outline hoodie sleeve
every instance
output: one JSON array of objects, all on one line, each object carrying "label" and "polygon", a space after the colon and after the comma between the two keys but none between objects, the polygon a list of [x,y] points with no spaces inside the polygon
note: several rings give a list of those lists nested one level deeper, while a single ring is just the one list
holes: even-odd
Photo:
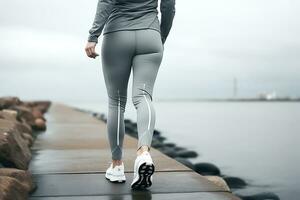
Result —
[{"label": "hoodie sleeve", "polygon": [[161,23],[160,25],[162,42],[165,43],[169,33],[172,26],[173,21],[175,14],[175,0],[161,0],[160,6],[161,18]]},{"label": "hoodie sleeve", "polygon": [[92,27],[89,31],[88,41],[91,42],[98,42],[98,38],[101,34],[105,24],[110,14],[111,13],[115,3],[115,0],[98,0],[97,8]]}]

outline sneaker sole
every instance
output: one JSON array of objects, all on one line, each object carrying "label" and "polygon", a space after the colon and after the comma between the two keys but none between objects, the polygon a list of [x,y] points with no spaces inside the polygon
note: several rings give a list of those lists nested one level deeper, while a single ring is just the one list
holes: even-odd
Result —
[{"label": "sneaker sole", "polygon": [[113,183],[122,183],[126,182],[126,178],[125,180],[123,179],[118,179],[120,180],[116,179],[118,180],[113,180],[110,178],[106,176],[105,177],[106,179]]},{"label": "sneaker sole", "polygon": [[153,174],[155,170],[155,168],[154,164],[148,164],[145,162],[139,166],[138,172],[138,176],[139,176],[138,180],[131,184],[131,188],[134,189],[140,188],[143,189],[151,186],[152,184],[151,177]]}]

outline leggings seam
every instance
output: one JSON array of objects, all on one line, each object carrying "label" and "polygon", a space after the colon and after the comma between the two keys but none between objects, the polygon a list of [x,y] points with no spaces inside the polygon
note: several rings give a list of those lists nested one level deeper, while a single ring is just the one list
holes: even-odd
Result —
[{"label": "leggings seam", "polygon": [[[151,129],[150,128],[151,120],[151,108],[147,99],[146,95],[145,95],[145,91],[144,91],[144,93],[143,93],[145,100],[147,104],[149,114],[148,117],[149,118],[148,125],[148,129],[147,130]],[[145,86],[146,85],[144,82],[144,90],[147,90],[146,89]]]},{"label": "leggings seam", "polygon": [[117,127],[117,145],[119,145],[119,140],[120,134],[119,136],[120,132],[119,134],[120,130],[120,113],[121,115],[120,110],[120,99],[119,88],[118,90],[118,119],[117,124],[118,122]]},{"label": "leggings seam", "polygon": [[134,49],[135,47],[134,51],[134,55],[137,55],[137,31],[134,31],[135,38],[135,42]]}]

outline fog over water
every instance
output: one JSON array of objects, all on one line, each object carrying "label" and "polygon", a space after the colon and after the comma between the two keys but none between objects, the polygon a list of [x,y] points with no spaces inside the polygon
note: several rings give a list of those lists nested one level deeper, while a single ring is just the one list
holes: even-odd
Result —
[{"label": "fog over water", "polygon": [[[289,95],[293,97],[300,96],[300,75],[299,71],[300,39],[300,26],[299,1],[293,0],[230,0],[226,1],[220,0],[203,1],[191,0],[187,1],[176,0],[176,14],[171,32],[165,45],[165,51],[163,61],[155,84],[154,97],[158,99],[169,98],[218,98],[231,97],[233,93],[233,78],[237,76],[238,84],[238,97],[255,97],[258,93],[276,91],[279,96]],[[106,96],[103,76],[100,62],[100,58],[93,60],[86,57],[84,50],[86,39],[94,17],[97,1],[46,0],[42,1],[32,0],[24,1],[18,0],[0,1],[0,78],[3,83],[0,87],[0,95],[18,95],[24,98],[47,98],[60,101],[83,100],[105,100]],[[99,52],[102,38],[100,35],[100,41],[97,47]],[[132,82],[130,78],[129,87],[129,96]]]}]

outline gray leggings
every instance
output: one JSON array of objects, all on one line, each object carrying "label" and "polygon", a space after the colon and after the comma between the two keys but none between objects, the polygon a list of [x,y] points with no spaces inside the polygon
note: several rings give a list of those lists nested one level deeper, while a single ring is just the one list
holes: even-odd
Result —
[{"label": "gray leggings", "polygon": [[137,112],[138,143],[137,150],[143,145],[151,146],[152,139],[155,122],[155,110],[152,103],[152,96],[154,84],[163,56],[164,47],[161,40],[161,36],[158,31],[151,29],[141,29],[137,30],[125,30],[108,33],[103,35],[103,40],[101,50],[102,67],[108,96],[108,104],[107,131],[112,155],[112,159],[121,160],[122,156],[123,141],[125,132],[124,115],[127,98],[127,87],[132,67],[133,72],[132,101]]}]

